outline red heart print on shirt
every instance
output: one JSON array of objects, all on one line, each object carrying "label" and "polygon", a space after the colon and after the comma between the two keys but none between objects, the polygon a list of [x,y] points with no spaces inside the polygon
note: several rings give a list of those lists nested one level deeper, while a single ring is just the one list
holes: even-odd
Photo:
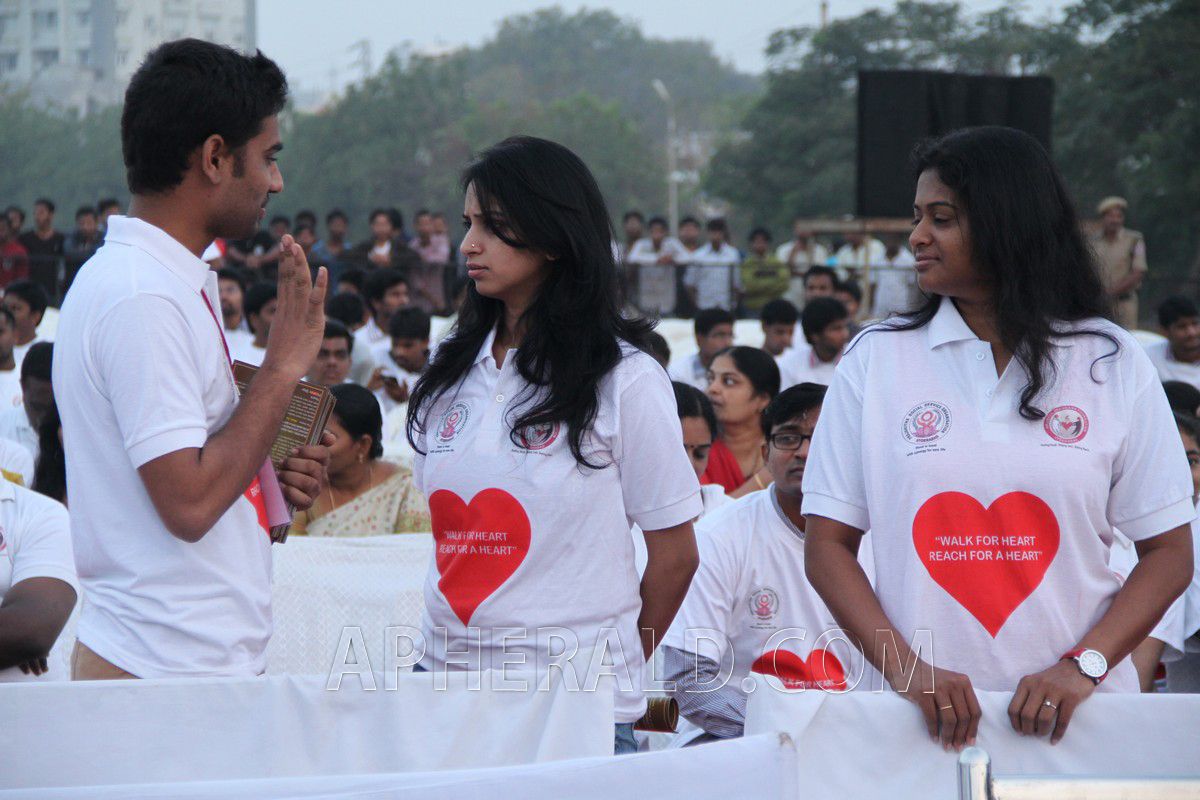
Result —
[{"label": "red heart print on shirt", "polygon": [[999,497],[986,509],[975,498],[960,492],[943,492],[928,499],[918,511],[913,523],[913,541],[917,552],[933,580],[976,619],[994,639],[1009,617],[1037,588],[1055,557],[1060,544],[1060,529],[1053,511],[1037,496],[1024,492],[1011,492]]},{"label": "red heart print on shirt", "polygon": [[817,688],[829,690],[842,690],[846,688],[845,671],[840,662],[833,653],[823,649],[815,649],[809,653],[807,660],[790,651],[778,649],[766,652],[754,661],[750,672],[774,676],[780,679],[787,689],[802,689]]},{"label": "red heart print on shirt", "polygon": [[429,500],[436,551],[435,559],[440,576],[438,587],[457,617],[467,626],[477,608],[509,579],[526,557],[530,546],[531,530],[529,519],[521,504],[505,490],[491,488],[479,492],[468,504],[450,490],[435,490]]}]

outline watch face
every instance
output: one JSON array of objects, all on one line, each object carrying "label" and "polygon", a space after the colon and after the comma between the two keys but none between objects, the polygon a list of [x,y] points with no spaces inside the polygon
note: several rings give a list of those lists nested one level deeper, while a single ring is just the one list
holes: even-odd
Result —
[{"label": "watch face", "polygon": [[1107,663],[1105,657],[1097,651],[1093,650],[1085,650],[1078,656],[1078,663],[1082,672],[1089,677],[1098,679],[1104,676],[1107,671]]}]

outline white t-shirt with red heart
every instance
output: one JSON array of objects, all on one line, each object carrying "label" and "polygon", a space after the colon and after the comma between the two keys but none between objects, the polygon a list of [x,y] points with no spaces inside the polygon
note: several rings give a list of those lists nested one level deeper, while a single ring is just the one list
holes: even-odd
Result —
[{"label": "white t-shirt with red heart", "polygon": [[[430,406],[414,462],[414,482],[429,500],[436,550],[426,581],[422,628],[426,650],[421,665],[426,668],[503,669],[515,679],[531,672],[543,677],[552,656],[577,646],[579,654],[597,650],[616,675],[616,722],[632,722],[644,713],[643,658],[637,620],[642,605],[629,526],[636,524],[646,531],[663,530],[692,520],[702,512],[699,485],[684,448],[668,376],[651,357],[623,343],[621,360],[599,384],[599,412],[582,445],[590,462],[608,465],[601,470],[580,466],[571,454],[564,425],[541,426],[512,437],[512,424],[531,388],[516,370],[516,350],[509,350],[499,370],[492,355],[493,334],[485,341],[464,379]],[[576,676],[582,686],[595,685],[594,676],[576,662]],[[549,627],[568,640],[551,641]]]},{"label": "white t-shirt with red heart", "polygon": [[[965,673],[980,690],[1013,690],[1021,677],[1051,667],[1098,622],[1122,584],[1107,564],[1115,527],[1136,542],[1189,523],[1195,517],[1190,476],[1178,432],[1154,368],[1135,339],[1112,323],[1097,319],[1067,325],[1074,330],[1099,330],[1120,344],[1095,335],[1056,337],[1049,385],[1035,401],[1046,417],[1032,421],[1019,416],[1019,397],[1028,377],[1015,358],[998,379],[989,343],[977,339],[950,300],[944,300],[930,324],[913,331],[867,330],[847,349],[825,401],[806,468],[803,511],[869,531],[874,540],[877,594],[892,623],[911,643],[920,631],[930,631],[921,655],[938,666]],[[1137,678],[1130,660],[1111,666],[1103,690],[1137,691]]]},{"label": "white t-shirt with red heart", "polygon": [[702,560],[686,599],[662,644],[709,659],[723,666],[721,674],[730,676],[725,685],[736,687],[752,672],[777,676],[786,688],[840,690],[854,688],[863,660],[805,576],[803,534],[784,516],[775,499],[774,487],[747,495],[705,516],[697,526],[697,539]]}]

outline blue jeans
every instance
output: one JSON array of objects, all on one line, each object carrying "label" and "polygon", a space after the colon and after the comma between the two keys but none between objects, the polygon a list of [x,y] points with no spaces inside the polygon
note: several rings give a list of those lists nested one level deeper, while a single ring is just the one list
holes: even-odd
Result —
[{"label": "blue jeans", "polygon": [[[634,733],[633,723],[617,723],[615,727],[614,744],[614,755],[623,755],[635,753],[639,750]],[[428,672],[419,663],[413,666],[413,673],[419,673]]]}]

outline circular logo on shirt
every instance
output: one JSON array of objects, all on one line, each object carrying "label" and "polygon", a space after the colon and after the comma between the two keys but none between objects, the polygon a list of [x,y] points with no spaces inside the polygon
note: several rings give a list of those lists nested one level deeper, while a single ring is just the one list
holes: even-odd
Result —
[{"label": "circular logo on shirt", "polygon": [[951,425],[951,415],[949,409],[943,404],[932,401],[927,401],[912,408],[905,416],[902,426],[902,434],[905,440],[914,444],[924,444],[936,441],[945,436]]},{"label": "circular logo on shirt", "polygon": [[456,438],[464,428],[469,420],[470,412],[468,405],[464,402],[456,402],[440,418],[436,433],[437,442],[446,443]]},{"label": "circular logo on shirt", "polygon": [[1055,441],[1066,444],[1074,444],[1084,439],[1089,429],[1089,421],[1085,412],[1078,407],[1066,405],[1054,408],[1044,417],[1044,430]]},{"label": "circular logo on shirt", "polygon": [[516,432],[516,438],[522,448],[534,451],[544,450],[553,444],[559,434],[560,424],[556,423],[542,423],[525,427]]},{"label": "circular logo on shirt", "polygon": [[779,600],[777,592],[769,587],[762,587],[752,592],[748,599],[749,609],[752,616],[756,621],[771,621],[779,611]]}]

